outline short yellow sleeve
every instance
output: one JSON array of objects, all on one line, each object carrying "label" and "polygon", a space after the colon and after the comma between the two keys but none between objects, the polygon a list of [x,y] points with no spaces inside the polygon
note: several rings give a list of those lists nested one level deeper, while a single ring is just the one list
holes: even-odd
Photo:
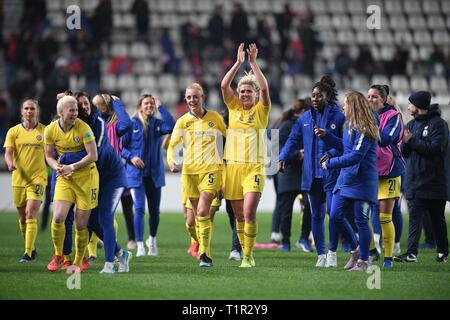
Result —
[{"label": "short yellow sleeve", "polygon": [[92,141],[95,140],[95,137],[90,127],[85,123],[80,121],[80,132],[83,138],[82,137],[82,141],[84,144]]},{"label": "short yellow sleeve", "polygon": [[233,110],[237,109],[239,107],[240,103],[239,99],[234,95],[233,94],[233,98],[228,102],[225,102],[226,105],[228,109]]},{"label": "short yellow sleeve", "polygon": [[53,125],[50,125],[46,127],[44,131],[44,144],[51,145],[55,145],[54,138],[52,133]]},{"label": "short yellow sleeve", "polygon": [[3,147],[5,148],[10,147],[15,148],[15,142],[14,140],[16,135],[15,132],[15,128],[10,128],[7,133],[7,134]]}]

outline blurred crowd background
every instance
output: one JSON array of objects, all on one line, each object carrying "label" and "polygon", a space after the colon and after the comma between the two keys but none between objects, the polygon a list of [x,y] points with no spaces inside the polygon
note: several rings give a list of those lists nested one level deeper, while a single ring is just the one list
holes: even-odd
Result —
[{"label": "blurred crowd background", "polygon": [[[429,90],[433,95],[433,102],[440,103],[444,119],[450,121],[450,1],[446,0],[313,0],[252,0],[240,1],[194,0],[0,0],[0,41],[2,52],[0,59],[0,141],[2,145],[8,128],[20,121],[19,104],[24,98],[35,97],[41,106],[41,122],[48,124],[56,112],[56,94],[67,89],[87,91],[91,96],[98,92],[107,92],[121,97],[131,115],[141,94],[148,93],[158,96],[176,118],[188,110],[183,101],[184,89],[192,81],[200,82],[207,91],[207,107],[221,111],[224,107],[220,93],[220,82],[224,74],[235,61],[237,44],[255,42],[259,49],[258,60],[269,82],[273,109],[270,121],[275,121],[283,111],[292,106],[295,99],[309,96],[313,85],[324,74],[330,74],[336,79],[341,101],[346,91],[353,89],[366,93],[371,84],[388,84],[402,109],[406,110],[407,98],[412,91]],[[369,30],[365,24],[369,15],[366,11],[369,5],[378,5],[381,10],[381,29]],[[66,23],[72,13],[66,13],[70,4],[80,7],[81,30],[68,30]]]}]

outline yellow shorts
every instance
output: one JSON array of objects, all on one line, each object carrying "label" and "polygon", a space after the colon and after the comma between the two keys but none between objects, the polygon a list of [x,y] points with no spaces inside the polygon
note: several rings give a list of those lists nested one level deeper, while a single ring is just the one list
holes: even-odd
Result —
[{"label": "yellow shorts", "polygon": [[222,183],[222,171],[216,171],[214,172],[205,173],[197,174],[182,174],[182,185],[183,193],[187,198],[191,198],[198,199],[201,192],[208,192],[213,194],[216,196],[219,191],[220,191]]},{"label": "yellow shorts", "polygon": [[[213,207],[219,207],[221,206],[221,202],[219,198],[217,196],[213,201],[211,205]],[[187,197],[187,199],[183,204],[187,209],[191,209],[192,211],[193,207],[191,202]]]},{"label": "yellow shorts", "polygon": [[378,199],[378,200],[389,199],[396,199],[400,197],[401,182],[401,178],[399,175],[398,177],[382,179],[379,180]]},{"label": "yellow shorts", "polygon": [[239,200],[243,199],[245,194],[249,192],[263,192],[265,180],[264,169],[264,164],[244,163],[240,164],[236,163],[226,164],[226,173],[224,191],[224,197],[228,200]]},{"label": "yellow shorts", "polygon": [[98,206],[99,176],[96,166],[94,165],[90,168],[88,177],[85,172],[81,175],[74,173],[68,180],[62,177],[58,177],[56,182],[54,198],[54,201],[59,200],[63,200],[75,204],[78,209],[85,210],[90,210]]},{"label": "yellow shorts", "polygon": [[27,200],[35,200],[43,202],[45,197],[45,192],[46,186],[42,184],[31,184],[25,187],[12,187],[14,203],[14,206],[18,208],[27,206],[26,205]]}]

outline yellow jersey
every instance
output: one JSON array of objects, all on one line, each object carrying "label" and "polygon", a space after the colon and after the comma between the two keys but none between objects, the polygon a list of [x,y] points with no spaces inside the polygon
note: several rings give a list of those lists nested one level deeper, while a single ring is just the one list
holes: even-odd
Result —
[{"label": "yellow jersey", "polygon": [[268,106],[264,106],[261,101],[247,110],[243,108],[241,101],[234,95],[231,101],[225,102],[229,111],[229,126],[227,132],[227,139],[225,149],[225,154],[224,158],[229,162],[250,163],[262,163],[266,160],[267,149],[265,141],[266,130],[269,120],[269,113],[271,109],[271,104]]},{"label": "yellow jersey", "polygon": [[47,171],[45,159],[44,142],[44,135],[45,125],[38,123],[35,128],[29,131],[24,128],[22,124],[19,124],[9,129],[3,147],[10,147],[14,148],[14,154],[13,159],[16,169],[12,173],[12,187],[25,187],[30,184],[45,185],[47,184]]},{"label": "yellow jersey", "polygon": [[183,174],[196,174],[212,172],[222,170],[223,159],[222,158],[223,138],[226,133],[226,126],[219,112],[206,110],[202,118],[197,118],[190,111],[177,120],[172,134],[167,153],[167,158],[168,164],[174,160],[174,153],[177,146],[183,143]]},{"label": "yellow jersey", "polygon": [[[76,119],[73,127],[66,133],[63,130],[60,125],[59,120],[55,120],[45,128],[44,139],[44,143],[48,145],[54,145],[60,157],[64,154],[70,152],[77,152],[85,150],[84,143],[86,143],[95,140],[95,137],[90,127],[86,123],[79,119]],[[91,165],[76,170],[76,174],[80,174],[89,173]]]}]

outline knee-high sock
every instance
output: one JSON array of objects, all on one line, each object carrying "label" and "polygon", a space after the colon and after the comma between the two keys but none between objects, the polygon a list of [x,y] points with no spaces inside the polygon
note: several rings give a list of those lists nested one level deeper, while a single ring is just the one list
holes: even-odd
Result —
[{"label": "knee-high sock", "polygon": [[209,246],[210,248],[211,233],[212,225],[211,220],[209,216],[205,216],[207,217],[197,217],[198,222],[199,226],[199,233],[200,237],[199,238],[200,242],[199,253],[200,255],[204,253],[206,253],[210,258],[209,251],[210,251]]},{"label": "knee-high sock", "polygon": [[385,257],[390,258],[392,257],[393,250],[394,246],[395,236],[395,229],[394,225],[392,221],[392,214],[386,213],[380,213],[380,222],[382,230],[382,233],[385,251]]},{"label": "knee-high sock", "polygon": [[196,225],[190,226],[190,225],[186,223],[185,225],[186,229],[188,232],[190,236],[191,240],[191,244],[195,243],[193,242],[198,242],[198,239],[196,229]]},{"label": "knee-high sock", "polygon": [[27,225],[26,222],[24,223],[21,222],[21,220],[19,220],[19,226],[23,239],[25,240],[26,233],[26,229]]},{"label": "knee-high sock", "polygon": [[35,248],[35,242],[37,234],[37,219],[27,219],[26,222],[26,226],[25,245],[25,249],[26,253],[30,258],[32,253],[32,252]]},{"label": "knee-high sock", "polygon": [[252,254],[254,245],[256,240],[257,230],[257,223],[253,224],[245,223],[244,230],[244,247],[243,251],[245,256],[251,256]]},{"label": "knee-high sock", "polygon": [[97,257],[97,246],[99,238],[98,239],[97,235],[93,232],[87,246],[88,252],[88,256],[91,257]]},{"label": "knee-high sock", "polygon": [[236,232],[238,236],[239,241],[243,250],[244,247],[244,235],[245,221],[240,221],[236,220]]},{"label": "knee-high sock", "polygon": [[80,230],[76,229],[75,234],[75,255],[74,264],[80,266],[82,263],[82,261],[87,244],[88,246],[89,233],[87,228]]},{"label": "knee-high sock", "polygon": [[63,246],[65,235],[65,226],[64,222],[60,223],[56,223],[56,222],[52,220],[51,229],[52,240],[54,245],[55,255],[62,256],[63,254]]}]

